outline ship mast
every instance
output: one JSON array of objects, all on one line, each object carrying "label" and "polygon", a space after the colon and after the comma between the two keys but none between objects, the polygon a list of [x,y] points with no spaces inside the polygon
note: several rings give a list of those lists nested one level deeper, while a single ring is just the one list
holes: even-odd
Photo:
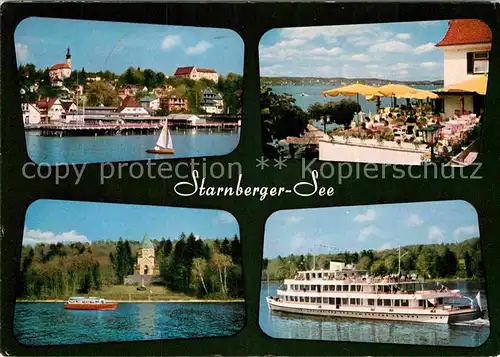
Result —
[{"label": "ship mast", "polygon": [[398,250],[398,279],[400,279],[401,271],[401,258],[407,254],[409,253],[407,252],[405,252],[402,256],[401,253],[401,248],[399,245]]}]

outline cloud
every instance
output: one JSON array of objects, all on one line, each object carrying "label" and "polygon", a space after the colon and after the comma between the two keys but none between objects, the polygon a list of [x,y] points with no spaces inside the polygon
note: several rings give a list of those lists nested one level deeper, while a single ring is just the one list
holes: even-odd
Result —
[{"label": "cloud", "polygon": [[276,64],[274,65],[261,67],[260,70],[260,75],[263,76],[271,76],[279,74],[280,72],[276,71],[284,67],[284,66],[280,64]]},{"label": "cloud", "polygon": [[470,237],[479,235],[479,230],[478,226],[474,225],[469,225],[471,226],[463,226],[456,229],[455,230],[453,234],[455,240],[457,240],[461,238],[461,237],[465,235]]},{"label": "cloud", "polygon": [[324,37],[325,39],[329,39],[348,36],[359,36],[372,33],[381,26],[375,24],[370,24],[366,25],[355,25],[333,26],[325,26],[303,27],[281,29],[280,35],[286,38],[298,39],[306,39],[311,40],[320,37]]},{"label": "cloud", "polygon": [[387,242],[385,243],[378,248],[378,252],[379,251],[390,249],[392,248],[392,244],[389,242]]},{"label": "cloud", "polygon": [[90,242],[86,236],[79,234],[74,230],[57,234],[53,232],[49,231],[42,232],[41,230],[30,230],[25,228],[23,236],[23,245],[35,245],[39,243],[51,244],[55,244],[60,242],[65,243],[75,242],[88,243]]},{"label": "cloud", "polygon": [[424,44],[419,46],[414,49],[414,53],[417,54],[421,54],[429,52],[435,50],[436,48],[434,43],[429,42],[429,43]]},{"label": "cloud", "polygon": [[295,48],[295,44],[293,44],[288,47],[284,46],[281,41],[280,43],[270,46],[261,46],[259,49],[259,55],[261,60],[276,61],[280,61],[319,60],[328,60],[338,55],[343,52],[343,49],[339,47],[333,47],[328,49],[324,47],[318,47],[314,48],[308,47]]},{"label": "cloud", "polygon": [[419,226],[423,224],[423,222],[419,216],[415,214],[411,214],[411,215],[407,217],[406,221],[406,225],[409,227],[414,227]]},{"label": "cloud", "polygon": [[402,76],[405,76],[409,74],[410,73],[406,70],[403,70],[398,73]]},{"label": "cloud", "polygon": [[371,221],[375,220],[376,216],[376,213],[374,209],[368,209],[364,214],[360,214],[355,217],[354,220],[356,222],[362,222]]},{"label": "cloud", "polygon": [[308,42],[304,39],[292,39],[290,40],[284,40],[277,43],[274,46],[278,48],[289,47],[295,47],[300,46]]},{"label": "cloud", "polygon": [[230,213],[223,211],[218,216],[214,218],[214,223],[219,223],[228,224],[235,223],[235,218]]},{"label": "cloud", "polygon": [[299,216],[290,216],[286,218],[285,221],[286,224],[292,224],[297,223],[303,220],[303,217]]},{"label": "cloud", "polygon": [[420,65],[421,67],[426,68],[433,68],[438,66],[438,63],[434,62],[422,62]]},{"label": "cloud", "polygon": [[369,226],[360,230],[360,232],[358,236],[358,240],[361,241],[365,241],[366,239],[367,238],[371,236],[376,236],[380,235],[381,232],[380,231],[376,226]]},{"label": "cloud", "polygon": [[435,226],[431,226],[429,229],[428,234],[428,239],[433,242],[442,242],[444,238],[444,235],[442,231],[439,227]]},{"label": "cloud", "polygon": [[16,57],[19,62],[23,62],[24,61],[28,58],[29,54],[29,49],[28,45],[21,43],[16,43],[15,46]]},{"label": "cloud", "polygon": [[397,38],[401,40],[407,40],[411,39],[411,35],[407,33],[399,33],[401,34],[397,34],[396,37]]},{"label": "cloud", "polygon": [[177,35],[166,35],[162,41],[161,46],[162,51],[163,50],[166,50],[170,48],[174,47],[179,44],[180,44],[181,40],[181,36]]},{"label": "cloud", "polygon": [[361,53],[362,54],[356,54],[351,56],[351,59],[355,61],[366,62],[370,60],[371,58],[371,57],[365,54]]},{"label": "cloud", "polygon": [[411,47],[407,44],[399,41],[386,41],[388,42],[383,42],[375,44],[371,46],[367,49],[371,52],[393,53],[403,52],[407,52],[411,51]]},{"label": "cloud", "polygon": [[211,46],[213,45],[208,42],[203,40],[199,42],[193,47],[188,47],[185,51],[185,53],[189,55],[196,54],[200,54],[206,52],[209,48],[213,47]]},{"label": "cloud", "polygon": [[406,69],[410,67],[410,64],[406,63],[397,63],[394,68],[397,69]]},{"label": "cloud", "polygon": [[375,64],[371,64],[364,66],[369,69],[375,69],[380,67],[379,65]]}]

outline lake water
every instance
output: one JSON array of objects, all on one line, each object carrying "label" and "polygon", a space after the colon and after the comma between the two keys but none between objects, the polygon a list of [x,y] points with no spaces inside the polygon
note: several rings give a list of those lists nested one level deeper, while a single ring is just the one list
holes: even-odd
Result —
[{"label": "lake water", "polygon": [[[318,340],[360,342],[428,345],[447,346],[476,347],[482,345],[489,336],[490,331],[488,318],[475,320],[452,325],[444,325],[421,323],[379,321],[328,317],[319,317],[272,312],[268,308],[265,298],[269,294],[276,296],[276,291],[280,284],[264,282],[261,287],[259,321],[261,329],[268,335],[275,338],[288,339]],[[461,294],[473,298],[480,289],[482,309],[487,309],[486,294],[484,290],[484,285],[478,282],[459,282],[444,284],[451,289],[460,289]]]},{"label": "lake water", "polygon": [[146,153],[146,149],[153,149],[159,135],[143,135],[80,137],[49,137],[34,135],[28,131],[25,135],[26,139],[28,155],[36,164],[45,163],[52,165],[64,163],[71,164],[130,161],[140,160],[214,156],[226,155],[232,152],[238,145],[240,136],[240,129],[236,129],[231,132],[214,131],[210,132],[190,129],[184,130],[180,129],[171,131],[173,145],[176,151],[175,155],[159,155]]},{"label": "lake water", "polygon": [[[348,98],[356,101],[356,96],[350,97],[339,96],[335,97],[325,97],[320,93],[323,91],[335,88],[335,86],[329,85],[330,86],[318,85],[316,86],[275,86],[271,87],[273,92],[278,94],[282,94],[286,93],[291,95],[296,100],[296,104],[304,110],[307,110],[310,105],[318,102],[324,104],[331,101],[336,102]],[[361,106],[363,112],[367,114],[371,113],[376,114],[376,101],[367,101],[365,96],[359,95],[359,103]],[[387,97],[381,97],[381,107],[386,107],[391,105],[391,98]],[[439,89],[439,86],[427,86],[415,86],[415,88],[429,90]],[[406,105],[406,99],[397,99],[398,104]],[[313,124],[319,128],[323,129],[323,126],[317,122]],[[330,124],[327,128],[329,130],[334,129],[335,125]],[[300,95],[305,93],[305,96]]]},{"label": "lake water", "polygon": [[131,341],[229,336],[237,333],[245,326],[245,303],[176,303],[120,303],[116,311],[78,311],[64,310],[63,303],[16,303],[14,326],[14,333],[20,343],[32,346],[127,341]]}]

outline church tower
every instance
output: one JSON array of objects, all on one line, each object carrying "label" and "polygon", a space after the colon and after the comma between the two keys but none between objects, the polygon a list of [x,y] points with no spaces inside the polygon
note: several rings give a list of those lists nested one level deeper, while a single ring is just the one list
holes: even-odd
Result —
[{"label": "church tower", "polygon": [[65,63],[71,68],[71,55],[69,47],[68,46],[67,51]]},{"label": "church tower", "polygon": [[155,263],[155,249],[154,245],[148,235],[145,235],[142,241],[141,246],[138,251],[137,263],[134,270],[134,275],[156,275],[157,273],[158,267]]}]

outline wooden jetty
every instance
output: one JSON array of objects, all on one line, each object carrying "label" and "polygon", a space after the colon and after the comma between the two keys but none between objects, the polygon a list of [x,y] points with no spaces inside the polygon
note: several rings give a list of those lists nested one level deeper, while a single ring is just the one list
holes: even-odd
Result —
[{"label": "wooden jetty", "polygon": [[[155,134],[162,129],[163,125],[159,123],[131,123],[115,124],[105,123],[101,124],[91,123],[67,123],[47,124],[29,124],[25,125],[25,130],[44,136],[54,136],[58,137],[69,136],[103,136],[126,135],[148,135]],[[190,123],[170,123],[169,121],[168,126],[174,129],[189,129],[214,130],[225,130],[238,128],[241,124],[237,122],[212,122]]]}]

